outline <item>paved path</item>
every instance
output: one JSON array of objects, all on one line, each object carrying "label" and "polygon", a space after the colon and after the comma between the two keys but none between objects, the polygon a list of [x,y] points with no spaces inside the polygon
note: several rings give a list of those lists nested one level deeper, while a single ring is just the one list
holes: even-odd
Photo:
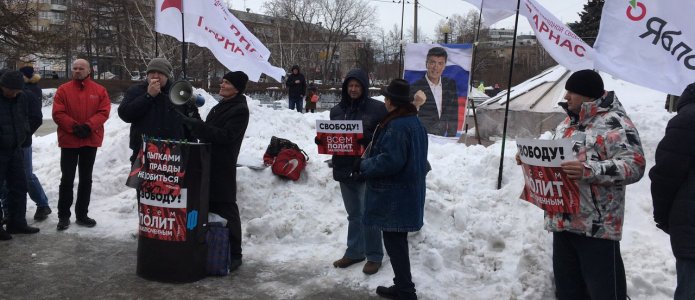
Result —
[{"label": "paved path", "polygon": [[[171,284],[148,281],[135,275],[137,240],[121,241],[86,237],[67,232],[46,233],[42,231],[51,229],[41,225],[42,232],[34,235],[13,235],[13,240],[0,242],[0,298],[5,299],[223,299],[380,299],[372,291],[353,290],[345,286],[322,286],[321,272],[289,269],[280,265],[269,265],[264,262],[245,260],[243,265],[228,277],[208,277],[194,283],[182,284]],[[295,291],[289,292],[281,287],[289,287]],[[297,286],[303,286],[300,291],[295,290]]]}]

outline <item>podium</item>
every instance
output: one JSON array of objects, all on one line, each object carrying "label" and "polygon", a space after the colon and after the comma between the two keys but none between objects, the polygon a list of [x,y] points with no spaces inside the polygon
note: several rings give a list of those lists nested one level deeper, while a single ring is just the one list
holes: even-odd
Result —
[{"label": "podium", "polygon": [[[136,275],[149,280],[176,283],[194,282],[206,277],[207,246],[205,242],[209,195],[210,144],[177,142],[157,140],[148,140],[145,149],[134,164],[128,182],[129,186],[137,185],[139,222]],[[130,183],[133,178],[138,183]]]}]

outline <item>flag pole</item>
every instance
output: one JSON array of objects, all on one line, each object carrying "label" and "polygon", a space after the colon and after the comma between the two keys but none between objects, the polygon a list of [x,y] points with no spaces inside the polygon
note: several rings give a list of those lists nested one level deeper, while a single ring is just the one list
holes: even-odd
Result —
[{"label": "flag pole", "polygon": [[510,95],[511,90],[514,61],[515,49],[517,36],[518,24],[520,5],[521,0],[517,0],[517,7],[516,11],[514,31],[512,48],[510,64],[510,69],[508,79],[508,84],[506,97],[505,110],[501,151],[500,163],[499,167],[498,176],[497,189],[501,189],[501,185],[503,169],[504,153],[505,148],[509,109]]},{"label": "flag pole", "polygon": [[181,4],[182,9],[181,14],[182,25],[181,29],[182,33],[182,40],[181,44],[182,50],[182,72],[183,78],[181,79],[185,79],[187,78],[186,71],[186,62],[187,50],[185,46],[185,28],[184,9],[185,11],[184,5],[185,1],[182,1]]},{"label": "flag pole", "polygon": [[[475,72],[476,61],[475,60],[477,56],[477,49],[479,41],[480,30],[482,17],[482,9],[484,6],[484,0],[481,0],[481,8],[479,13],[479,17],[475,39],[473,45],[473,49],[471,71],[471,75],[469,81],[470,82],[469,87],[469,96],[472,92],[473,88],[472,79]],[[471,104],[473,112],[474,123],[475,133],[478,144],[482,144],[478,126],[475,102],[471,99]]]}]

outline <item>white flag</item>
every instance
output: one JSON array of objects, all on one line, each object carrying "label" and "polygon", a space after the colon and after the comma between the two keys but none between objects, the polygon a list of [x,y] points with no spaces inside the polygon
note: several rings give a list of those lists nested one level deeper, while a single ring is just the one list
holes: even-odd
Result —
[{"label": "white flag", "polygon": [[229,12],[221,0],[156,0],[155,13],[156,24],[155,28],[157,32],[171,36],[182,41],[182,22],[181,13],[184,12],[184,31],[185,41],[194,43],[199,46],[210,49],[217,60],[227,68],[233,71],[242,71],[246,73],[251,81],[257,81],[263,73],[279,81],[285,74],[285,70],[271,65],[268,61],[270,54],[269,50],[235,17]]},{"label": "white flag", "polygon": [[534,0],[521,0],[519,4],[517,0],[463,0],[477,6],[482,10],[483,20],[485,25],[489,25],[514,14],[518,3],[520,15],[525,16],[533,29],[537,39],[543,46],[548,53],[561,65],[571,70],[591,69],[595,66],[592,60],[594,50],[574,33],[557,18]]},{"label": "white flag", "polygon": [[596,68],[624,80],[660,91],[679,96],[688,84],[695,82],[695,28],[692,14],[695,10],[695,1],[668,1],[658,0],[620,1],[606,1],[603,8],[599,34],[595,46],[597,54],[596,59]]},{"label": "white flag", "polygon": [[484,27],[489,27],[494,24],[502,20],[515,14],[517,6],[517,0],[463,0],[466,2],[470,3],[478,8],[482,11],[482,23]]},{"label": "white flag", "polygon": [[593,58],[594,50],[580,38],[568,27],[552,14],[534,0],[522,0],[521,3],[520,13],[525,16],[533,29],[537,39],[543,46],[546,51],[561,65],[570,70],[575,71],[585,69],[593,69],[594,65]]}]

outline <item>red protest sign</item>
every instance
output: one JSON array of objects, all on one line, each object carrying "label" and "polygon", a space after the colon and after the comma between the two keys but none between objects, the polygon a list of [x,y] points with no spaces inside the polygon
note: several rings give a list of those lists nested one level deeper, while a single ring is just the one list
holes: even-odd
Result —
[{"label": "red protest sign", "polygon": [[317,120],[317,137],[320,141],[318,148],[318,154],[342,155],[349,156],[361,156],[365,149],[364,146],[357,141],[363,139],[362,120],[343,120],[339,121],[323,120]]}]

